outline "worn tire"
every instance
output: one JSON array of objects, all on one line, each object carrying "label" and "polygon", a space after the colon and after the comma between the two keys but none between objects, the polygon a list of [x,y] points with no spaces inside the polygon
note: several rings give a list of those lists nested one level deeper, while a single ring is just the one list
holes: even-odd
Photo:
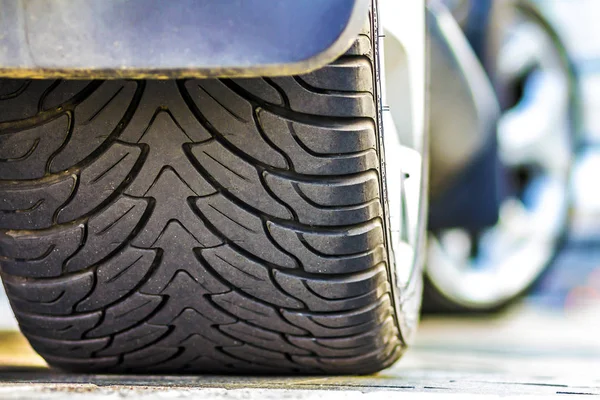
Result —
[{"label": "worn tire", "polygon": [[74,371],[140,372],[371,373],[393,364],[405,347],[400,330],[406,324],[393,283],[393,265],[389,255],[380,151],[380,109],[377,76],[375,18],[345,55],[327,67],[303,76],[266,79],[159,81],[37,81],[4,80],[0,82],[0,258],[3,283],[23,333],[50,365]]}]

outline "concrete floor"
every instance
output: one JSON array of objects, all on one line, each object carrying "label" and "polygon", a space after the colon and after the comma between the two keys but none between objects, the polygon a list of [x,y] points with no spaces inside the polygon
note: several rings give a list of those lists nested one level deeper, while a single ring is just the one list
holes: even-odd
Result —
[{"label": "concrete floor", "polygon": [[600,309],[594,306],[569,315],[545,312],[531,305],[524,304],[499,317],[475,319],[430,318],[422,323],[418,343],[392,368],[374,376],[352,377],[271,377],[207,376],[134,376],[74,375],[49,370],[18,333],[8,331],[0,336],[0,399],[60,399],[69,393],[69,398],[104,399],[140,398],[145,399],[172,398],[241,399],[373,399],[393,395],[419,399],[440,398],[449,399],[490,398],[509,395],[539,398],[591,395],[600,395],[600,331],[598,323],[591,324]]}]

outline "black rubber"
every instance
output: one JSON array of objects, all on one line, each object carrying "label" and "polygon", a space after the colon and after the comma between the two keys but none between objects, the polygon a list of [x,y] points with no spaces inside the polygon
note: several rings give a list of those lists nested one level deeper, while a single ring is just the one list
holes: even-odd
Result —
[{"label": "black rubber", "polygon": [[4,284],[20,326],[34,348],[53,366],[79,371],[140,372],[370,373],[391,365],[403,351],[386,242],[378,132],[379,112],[375,68],[374,18],[347,53],[328,67],[303,76],[265,79],[161,81],[28,81],[6,80],[0,82],[0,259]]}]

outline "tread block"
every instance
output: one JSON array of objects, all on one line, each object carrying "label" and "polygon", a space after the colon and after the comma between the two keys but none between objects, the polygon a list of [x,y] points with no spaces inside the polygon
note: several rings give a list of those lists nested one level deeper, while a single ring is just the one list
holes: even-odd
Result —
[{"label": "tread block", "polygon": [[46,166],[51,157],[61,146],[68,136],[70,123],[70,117],[64,114],[42,125],[36,126],[12,133],[0,134],[0,179],[9,180],[35,179],[42,178],[46,173]]},{"label": "tread block", "polygon": [[92,373],[93,372],[105,371],[113,369],[119,364],[119,357],[111,357],[77,358],[60,356],[50,355],[44,356],[46,361],[50,366],[66,370]]},{"label": "tread block", "polygon": [[162,337],[168,331],[168,327],[164,326],[158,326],[144,323],[114,336],[109,346],[95,353],[99,356],[117,356],[121,354],[128,353],[148,346]]},{"label": "tread block", "polygon": [[219,350],[223,346],[240,346],[241,343],[215,328],[214,319],[209,319],[199,312],[192,308],[186,308],[168,323],[169,329],[157,344],[162,348],[181,350],[176,356],[158,365],[150,366],[147,362],[144,366],[151,367],[153,371],[197,371],[210,372],[212,367],[220,371],[224,371],[224,365],[237,361]]},{"label": "tread block", "polygon": [[53,219],[55,214],[59,209],[69,198],[75,186],[76,179],[72,176],[42,185],[23,183],[0,185],[0,229],[42,229],[50,227],[53,223]]},{"label": "tread block", "polygon": [[258,366],[262,369],[263,366],[270,367],[281,368],[280,372],[292,372],[297,369],[300,369],[302,366],[289,360],[284,353],[260,348],[246,343],[240,346],[230,347],[229,346],[223,347],[223,351],[236,358]]},{"label": "tread block", "polygon": [[233,244],[245,250],[254,256],[272,264],[286,268],[297,268],[297,264],[294,259],[282,251],[268,238],[261,218],[245,210],[232,202],[220,194],[217,195],[196,199],[196,205],[201,213],[220,234],[228,240],[228,243]]},{"label": "tread block", "polygon": [[335,313],[322,314],[306,312],[300,312],[283,310],[281,314],[291,323],[307,330],[316,337],[328,338],[333,337],[340,337],[354,335],[377,329],[388,318],[392,318],[392,305],[387,294],[376,302],[360,309]]},{"label": "tread block", "polygon": [[33,334],[51,339],[64,340],[77,340],[82,338],[86,332],[95,326],[100,320],[102,316],[101,312],[61,316],[54,316],[33,314],[25,312],[15,308],[14,311],[20,327],[22,331],[28,335]]},{"label": "tread block", "polygon": [[195,196],[204,196],[215,192],[214,188],[208,183],[189,161],[183,146],[194,141],[189,132],[184,130],[179,120],[175,120],[171,110],[158,109],[156,115],[148,122],[149,126],[144,126],[143,134],[136,143],[145,143],[147,150],[146,159],[141,169],[136,177],[126,189],[126,193],[135,196],[152,196],[151,192],[156,194],[157,177],[162,175],[163,170],[167,168],[182,181]]},{"label": "tread block", "polygon": [[116,334],[144,321],[154,312],[160,304],[162,300],[161,296],[148,295],[136,292],[122,301],[107,308],[104,313],[104,317],[100,324],[86,334],[86,338],[96,338]]},{"label": "tread block", "polygon": [[1,124],[7,121],[13,121],[26,119],[35,116],[39,110],[40,99],[44,94],[53,84],[54,80],[32,80],[10,79],[0,79],[0,109],[3,111],[0,114],[0,133],[2,130]]},{"label": "tread block", "polygon": [[[280,77],[278,78],[273,78],[273,82],[287,95],[287,99],[292,110],[306,114],[319,115],[324,115],[332,117],[371,117],[376,114],[375,102],[372,94],[367,92],[356,91],[352,88],[343,92],[337,91],[323,90],[311,86],[305,83],[297,77]],[[373,79],[369,77],[362,76],[361,79]]]},{"label": "tread block", "polygon": [[357,356],[341,357],[321,357],[319,358],[303,356],[292,356],[292,359],[300,364],[304,364],[317,367],[328,373],[335,373],[369,374],[373,373],[391,365],[399,356],[401,351],[401,347],[396,340],[392,340],[383,348],[374,350],[368,353]]},{"label": "tread block", "polygon": [[[215,319],[213,316],[204,314],[194,308],[189,307],[182,311],[168,322],[170,329],[169,333],[161,342],[162,346],[177,348],[183,346],[204,342],[204,346],[198,349],[206,348],[208,344],[220,346],[237,346],[242,344],[236,339],[226,335],[214,327],[217,319],[223,324],[230,324],[236,321],[225,314]],[[216,353],[212,353],[214,358]]]},{"label": "tread block", "polygon": [[65,170],[79,163],[100,147],[118,126],[121,122],[133,99],[137,86],[136,81],[118,81],[110,80],[104,82],[75,108],[73,115],[74,125],[68,142],[54,157],[50,165],[50,171],[54,173]]},{"label": "tread block", "polygon": [[[303,86],[318,93],[329,92],[348,93],[367,92],[372,94],[374,92],[373,81],[371,77],[373,73],[371,60],[367,57],[353,57],[348,56],[342,57],[326,66],[306,74],[301,75],[297,77],[297,81],[300,81]],[[347,89],[352,87],[352,92]]]},{"label": "tread block", "polygon": [[177,223],[194,238],[199,247],[210,247],[219,245],[223,242],[211,232],[192,211],[190,203],[192,198],[198,195],[189,187],[171,167],[162,170],[146,194],[153,199],[153,208],[146,221],[143,230],[133,239],[133,244],[140,247],[155,247],[157,242],[163,235],[167,226],[173,223]]},{"label": "tread block", "polygon": [[241,342],[251,344],[257,347],[288,354],[295,354],[299,355],[304,354],[310,354],[310,352],[306,350],[295,346],[286,341],[283,335],[268,331],[255,326],[251,326],[244,322],[235,322],[237,323],[221,326],[221,330],[231,336],[240,340]]},{"label": "tread block", "polygon": [[361,34],[357,39],[351,46],[345,54],[351,56],[366,56],[372,59],[373,55],[373,49],[370,37],[366,35]]},{"label": "tread block", "polygon": [[[371,130],[366,126],[375,126],[360,120],[354,124],[350,124],[351,128],[343,123],[337,124],[317,119],[310,122],[301,122],[280,116],[262,108],[258,113],[258,118],[266,136],[280,149],[288,156],[292,163],[294,171],[301,174],[318,175],[347,175],[379,168],[379,164],[376,149],[370,144],[375,142],[375,136],[367,133]],[[341,151],[355,149],[351,151]]]},{"label": "tread block", "polygon": [[155,248],[160,249],[160,267],[155,269],[141,290],[146,293],[156,294],[163,293],[166,287],[171,284],[178,273],[184,274],[203,288],[201,289],[208,293],[222,293],[228,290],[218,279],[208,272],[205,267],[198,258],[193,249],[201,246],[187,230],[178,222],[172,221],[167,226],[159,238],[154,244]]},{"label": "tread block", "polygon": [[85,91],[85,89],[94,86],[94,82],[87,80],[59,80],[53,82],[52,86],[48,88],[41,97],[39,102],[42,110],[48,110],[59,107],[67,103],[72,102],[74,98],[81,96],[81,92]]},{"label": "tread block", "polygon": [[336,178],[324,179],[317,181],[297,181],[296,183],[303,196],[309,201],[327,207],[350,206],[355,206],[364,204],[374,200],[379,199],[379,178],[375,171],[372,170],[355,175]]},{"label": "tread block", "polygon": [[243,295],[236,292],[231,292],[223,294],[211,296],[212,300],[220,307],[241,320],[263,327],[272,331],[297,335],[304,335],[308,332],[300,327],[292,324],[286,320],[272,307]]},{"label": "tread block", "polygon": [[[177,343],[176,349],[183,349],[177,355],[168,361],[152,367],[152,371],[162,372],[176,371],[193,372],[213,373],[239,371],[237,368],[241,366],[242,362],[228,355],[220,350],[219,343],[224,343],[231,346],[237,346],[241,344],[224,335],[218,338],[208,338],[200,334],[195,333],[182,339],[180,334],[175,340],[170,340],[172,335],[165,337],[167,347],[171,343]],[[243,363],[243,367],[249,372],[251,369],[252,365],[248,363]],[[186,310],[184,314],[194,313],[192,310]],[[219,331],[212,329],[213,333]],[[176,334],[176,330],[172,331]]]},{"label": "tread block", "polygon": [[287,337],[288,341],[295,346],[308,350],[314,355],[321,357],[348,357],[359,356],[384,347],[387,342],[392,341],[399,342],[395,335],[395,328],[392,318],[385,320],[380,330],[373,330],[358,334],[340,338],[321,338],[290,336]]},{"label": "tread block", "polygon": [[[264,172],[265,181],[275,195],[294,210],[300,223],[309,225],[330,226],[356,224],[365,222],[382,215],[382,209],[378,197],[378,188],[373,186],[369,187],[365,182],[358,183],[352,180],[346,181],[342,179],[312,183],[293,180],[266,172]],[[352,199],[362,194],[363,200],[359,201]],[[310,197],[310,195],[317,198],[321,203]]]},{"label": "tread block", "polygon": [[54,279],[38,280],[31,280],[11,279],[3,278],[7,295],[9,296],[13,308],[22,312],[34,314],[61,315],[66,316],[72,314],[77,303],[87,295],[92,289],[94,282],[94,276],[92,271],[87,271],[82,273]]},{"label": "tread block", "polygon": [[350,228],[330,229],[326,231],[301,231],[280,225],[273,222],[267,222],[267,227],[271,237],[285,250],[294,255],[302,264],[303,269],[308,273],[329,274],[345,274],[363,271],[385,261],[386,256],[381,225],[379,220],[374,220],[367,223]]},{"label": "tread block", "polygon": [[168,113],[173,121],[177,122],[177,131],[163,131],[159,133],[162,139],[171,143],[177,143],[180,133],[186,137],[185,141],[198,142],[208,140],[212,137],[189,108],[181,94],[180,88],[177,80],[147,80],[142,82],[142,95],[133,115],[119,137],[121,140],[132,143],[138,143],[143,136],[142,142],[150,144],[147,138],[150,129],[160,113]]},{"label": "tread block", "polygon": [[310,311],[323,312],[347,310],[356,309],[371,304],[390,290],[387,280],[387,271],[384,263],[370,270],[344,278],[326,278],[322,279],[297,276],[278,271],[274,273],[275,279],[283,289],[306,304]]},{"label": "tread block", "polygon": [[253,158],[273,167],[284,169],[288,168],[287,162],[280,152],[264,140],[255,122],[255,113],[254,106],[247,100],[236,93],[220,80],[188,80],[185,85],[193,101],[209,124],[227,141],[240,150]]},{"label": "tread block", "polygon": [[210,267],[233,286],[250,295],[265,302],[278,306],[289,308],[303,308],[302,303],[279,290],[273,281],[268,267],[258,262],[245,257],[231,248],[230,246],[226,245],[201,251],[203,259],[210,265]]},{"label": "tread block", "polygon": [[117,255],[107,260],[96,268],[96,283],[92,292],[82,301],[77,305],[76,310],[80,312],[99,310],[108,305],[122,298],[132,291],[144,278],[150,269],[156,256],[156,252],[151,250],[139,249],[128,247]]},{"label": "tread block", "polygon": [[101,213],[95,215],[88,221],[86,239],[82,248],[71,258],[66,262],[65,271],[72,272],[84,269],[102,260],[120,247],[127,243],[129,238],[132,233],[140,223],[148,205],[147,200],[128,197],[121,197],[109,207]]},{"label": "tread block", "polygon": [[196,193],[188,186],[186,182],[181,180],[174,170],[168,168],[163,170],[152,185],[147,195],[152,197],[154,207],[145,224],[143,230],[133,239],[133,244],[140,247],[154,247],[157,240],[161,238],[166,227],[172,222],[176,222],[193,237],[199,246],[206,247],[217,246],[223,242],[205,227],[191,209],[189,199],[196,197]]},{"label": "tread block", "polygon": [[209,281],[198,281],[184,270],[179,270],[168,285],[160,294],[168,296],[168,300],[149,321],[151,324],[166,325],[172,324],[174,319],[187,309],[193,309],[205,319],[209,327],[215,324],[224,324],[236,322],[232,317],[213,306],[209,295],[227,292],[229,289],[212,279]]},{"label": "tread block", "polygon": [[[165,346],[172,347],[188,346],[194,343],[204,342],[204,346],[198,349],[205,348],[207,343],[215,344],[221,346],[238,346],[242,343],[224,334],[217,329],[214,329],[214,319],[209,319],[198,311],[192,308],[187,308],[174,318],[169,324],[172,328],[171,333],[160,342]],[[224,324],[228,324],[233,323],[234,319],[228,318]],[[192,329],[193,327],[193,334],[189,333]]]},{"label": "tread block", "polygon": [[92,357],[94,353],[103,348],[108,344],[109,338],[90,339],[80,340],[63,340],[51,339],[30,334],[29,334],[27,338],[32,347],[37,351],[44,354],[59,356],[59,357],[65,354],[69,354],[70,357],[77,358],[88,359]]},{"label": "tread block", "polygon": [[58,222],[62,223],[70,221],[85,215],[99,206],[108,199],[119,195],[118,187],[124,182],[130,178],[129,174],[136,163],[141,154],[140,148],[136,146],[125,145],[120,143],[115,143],[95,161],[83,169],[78,180],[77,190],[74,196],[58,214]]},{"label": "tread block", "polygon": [[359,119],[351,121],[346,121],[342,123],[333,121],[329,122],[322,121],[318,124],[310,124],[299,121],[287,120],[293,130],[293,134],[306,151],[314,154],[323,156],[343,154],[353,154],[368,151],[375,151],[377,141],[375,131],[375,121],[368,119]]},{"label": "tread block", "polygon": [[295,120],[289,118],[285,118],[267,110],[261,112],[264,114],[265,122],[276,118],[287,125],[287,130],[290,134],[285,136],[291,136],[305,152],[316,157],[335,158],[331,156],[348,154],[349,155],[376,149],[377,145],[376,126],[374,120],[368,118],[339,121],[330,119],[308,118]]},{"label": "tread block", "polygon": [[241,79],[235,79],[231,81],[235,83],[234,84],[240,87],[251,96],[257,98],[261,99],[268,103],[280,106],[285,106],[284,98],[272,84],[270,84],[268,78],[243,78]]},{"label": "tread block", "polygon": [[337,255],[351,255],[364,253],[376,248],[384,243],[384,236],[382,222],[379,218],[361,224],[357,224],[350,228],[332,229],[325,233],[317,232],[302,232],[301,235],[306,247],[319,254],[332,256]]},{"label": "tread block", "polygon": [[[247,162],[242,158],[225,148],[216,141],[193,146],[191,152],[202,168],[211,176],[218,180],[218,185],[246,204],[266,214],[285,219],[291,219],[292,215],[286,207],[281,204],[268,193],[260,178],[260,174],[256,167]],[[249,142],[248,146],[252,146]]]},{"label": "tread block", "polygon": [[371,42],[371,18],[368,18],[361,30],[357,38],[350,48],[346,53],[346,55],[353,55],[368,56],[371,61],[374,57],[373,50],[373,46]]},{"label": "tread block", "polygon": [[35,231],[8,231],[0,234],[0,263],[3,273],[17,276],[37,278],[58,277],[63,273],[63,266],[66,260],[80,248],[84,235],[84,224],[57,227],[53,230]]},{"label": "tread block", "polygon": [[167,348],[160,346],[147,347],[124,355],[123,358],[124,367],[146,370],[155,367],[160,367],[160,365],[174,356],[178,353],[179,349],[175,348]]}]

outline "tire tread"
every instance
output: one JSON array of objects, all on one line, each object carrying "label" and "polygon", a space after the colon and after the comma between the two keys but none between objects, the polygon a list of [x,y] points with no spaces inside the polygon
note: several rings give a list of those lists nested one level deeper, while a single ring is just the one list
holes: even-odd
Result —
[{"label": "tire tread", "polygon": [[[5,112],[0,123],[0,262],[2,275],[14,312],[32,346],[52,365],[78,371],[310,373],[369,373],[391,365],[404,349],[396,321],[385,240],[377,130],[378,111],[370,24],[347,53],[331,65],[300,77],[223,80],[73,82],[58,81],[0,81],[0,106]],[[36,141],[49,145],[35,148]]]}]

